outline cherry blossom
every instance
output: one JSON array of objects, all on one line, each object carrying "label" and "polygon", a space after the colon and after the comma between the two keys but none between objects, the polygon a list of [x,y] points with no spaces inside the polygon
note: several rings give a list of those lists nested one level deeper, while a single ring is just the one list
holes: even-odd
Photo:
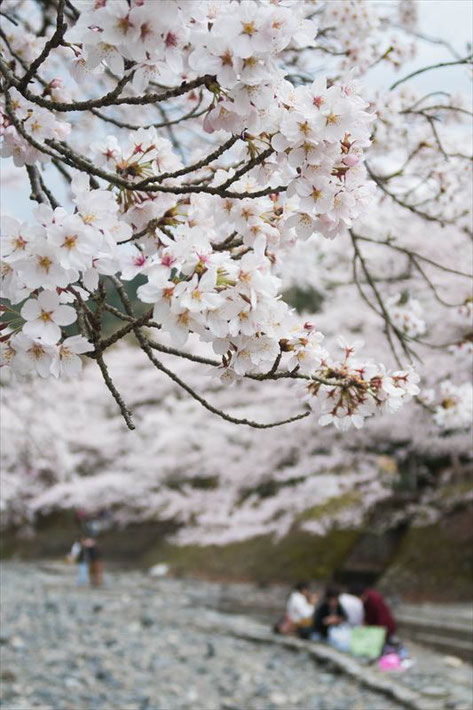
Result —
[{"label": "cherry blossom", "polygon": [[386,300],[386,305],[387,309],[394,325],[407,335],[413,337],[420,335],[426,332],[426,327],[425,323],[422,319],[423,311],[421,304],[415,299],[410,298],[401,294],[398,294]]},{"label": "cherry blossom", "polygon": [[[356,529],[377,503],[392,495],[392,484],[397,480],[396,465],[404,469],[411,458],[436,465],[455,451],[457,456],[467,456],[472,444],[469,433],[451,429],[446,438],[418,408],[406,407],[400,417],[382,413],[361,431],[352,428],[342,436],[336,428],[317,430],[311,417],[292,427],[290,449],[280,430],[256,431],[240,429],[236,437],[234,427],[181,396],[179,387],[166,379],[155,380],[147,367],[144,354],[132,345],[123,343],[110,353],[110,365],[128,402],[140,412],[139,436],[129,436],[118,412],[111,409],[97,369],[91,361],[81,376],[44,381],[34,377],[16,383],[3,367],[2,382],[5,392],[1,455],[2,483],[0,487],[3,525],[34,524],[39,515],[83,506],[92,517],[103,507],[113,512],[113,523],[124,525],[156,519],[173,522],[172,542],[179,544],[221,545],[250,539],[257,535],[285,536],[288,526],[323,535],[333,528]],[[214,403],[223,408],[230,399],[234,413],[261,417],[281,403],[281,388],[291,400],[291,382],[267,382],[262,388],[247,380],[234,389],[213,381]],[[437,499],[428,503],[431,487],[405,513],[410,516],[417,510],[440,515]],[[180,360],[177,372],[183,379],[192,375],[205,382],[206,373],[197,373],[192,362]],[[407,442],[390,455],[395,441]],[[321,508],[319,516],[309,516],[315,505]],[[338,501],[322,515],[326,502]],[[443,477],[452,475],[452,467],[447,465]],[[276,480],[271,496],[267,481]],[[159,460],[159,467],[150,466],[150,460]],[[172,365],[172,356],[166,356],[165,364]],[[166,406],[155,407],[154,397]],[[445,500],[445,488],[438,493]],[[75,426],[63,426],[72,420]]]},{"label": "cherry blossom", "polygon": [[76,377],[80,372],[82,368],[82,361],[79,355],[93,350],[93,346],[82,335],[77,335],[66,338],[59,346],[58,351],[58,358],[53,361],[51,371],[53,375],[57,376]]},{"label": "cherry blossom", "polygon": [[19,374],[24,375],[28,373],[35,372],[42,378],[48,378],[51,374],[51,369],[57,357],[57,350],[51,345],[46,343],[38,338],[30,338],[24,333],[17,333],[11,337],[9,345],[9,350],[3,353],[4,362],[12,365],[13,370]]},{"label": "cherry blossom", "polygon": [[435,408],[434,419],[439,426],[445,429],[450,430],[458,428],[469,427],[473,418],[473,387],[468,381],[457,386],[448,380],[440,384],[440,402]]},{"label": "cherry blossom", "polygon": [[78,215],[72,215],[65,218],[60,225],[52,225],[48,232],[48,239],[50,243],[58,248],[58,260],[60,265],[67,269],[69,268],[85,270],[92,264],[92,258],[100,247],[101,243],[101,235],[97,235]]},{"label": "cherry blossom", "polygon": [[[440,232],[448,224],[449,244],[462,255],[470,228],[465,187],[470,167],[466,138],[467,101],[443,91],[423,94],[409,83],[411,75],[401,76],[388,88],[374,90],[369,72],[381,64],[399,69],[414,53],[415,12],[392,2],[386,7],[360,0],[326,3],[315,11],[312,3],[245,0],[222,3],[163,0],[158,6],[149,0],[104,0],[58,5],[54,21],[39,22],[45,8],[35,3],[35,19],[27,19],[22,3],[16,21],[8,23],[2,72],[4,91],[1,102],[2,153],[28,179],[34,211],[20,222],[7,216],[3,228],[1,277],[7,304],[1,334],[5,363],[20,373],[30,358],[41,377],[78,376],[83,355],[97,362],[104,381],[130,428],[135,424],[107,369],[108,350],[124,337],[133,338],[157,373],[177,382],[180,378],[158,358],[164,353],[205,365],[223,382],[291,380],[299,412],[273,424],[306,417],[313,411],[320,425],[360,428],[367,418],[397,409],[420,395],[421,349],[430,346],[447,354],[447,361],[426,386],[458,385],[471,338],[458,310],[466,302],[467,268],[447,251]],[[365,351],[343,344],[341,355],[333,341],[340,332],[361,333],[368,318],[376,320]],[[312,289],[319,298],[320,313],[298,313],[286,291]],[[432,300],[456,314],[442,343],[431,310]],[[184,381],[179,385],[201,405],[224,419],[236,421]],[[329,309],[347,311],[334,333]],[[185,349],[197,340],[208,350],[201,358]],[[371,348],[378,332],[386,336],[385,348]],[[464,278],[460,302],[450,283]],[[425,407],[439,420],[435,399]],[[244,417],[241,422],[257,428],[261,424]],[[21,46],[24,31],[33,49]],[[363,304],[363,320],[352,304]]]},{"label": "cherry blossom", "polygon": [[61,330],[60,326],[66,326],[72,324],[76,319],[76,311],[70,306],[60,304],[59,296],[55,292],[45,290],[40,293],[36,299],[28,299],[21,309],[21,316],[25,319],[26,323],[23,327],[23,332],[30,337],[40,339],[45,343],[53,345],[61,338]]}]

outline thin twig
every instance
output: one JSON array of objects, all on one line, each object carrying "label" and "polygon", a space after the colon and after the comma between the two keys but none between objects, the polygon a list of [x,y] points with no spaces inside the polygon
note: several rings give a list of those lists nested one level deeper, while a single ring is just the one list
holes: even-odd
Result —
[{"label": "thin twig", "polygon": [[148,178],[136,184],[134,189],[141,189],[148,186],[149,184],[162,182],[163,180],[167,179],[180,177],[189,173],[200,169],[208,165],[228,150],[239,140],[239,136],[231,136],[231,138],[205,157],[198,161],[174,172],[162,173],[160,175]]},{"label": "thin twig", "polygon": [[21,92],[25,89],[39,68],[47,58],[53,49],[58,47],[61,43],[64,35],[67,29],[67,25],[64,21],[64,6],[65,0],[59,0],[57,10],[56,29],[54,33],[46,43],[40,55],[33,61],[25,75],[21,79],[16,88]]},{"label": "thin twig", "polygon": [[403,366],[397,355],[390,335],[390,328],[392,329],[406,355],[410,358],[413,353],[406,343],[403,335],[393,323],[377,287],[372,277],[362,253],[357,243],[357,238],[353,231],[349,230],[355,253],[359,260],[364,273],[382,313],[382,316],[386,324],[386,330],[393,354],[399,366]]},{"label": "thin twig", "polygon": [[130,410],[124,401],[121,395],[114,384],[100,350],[95,350],[95,359],[101,371],[103,379],[106,385],[119,407],[122,415],[126,423],[127,427],[131,430],[135,430],[135,424],[133,423],[132,414]]},{"label": "thin twig", "polygon": [[139,328],[135,328],[135,334],[142,349],[156,368],[164,373],[173,381],[206,409],[223,419],[231,423],[245,425],[259,429],[266,429],[284,425],[310,416],[311,412],[308,411],[280,421],[265,424],[257,422],[244,418],[237,418],[230,415],[211,404],[188,385],[178,376],[155,357],[145,337]]},{"label": "thin twig", "polygon": [[43,203],[46,202],[46,197],[43,190],[41,185],[39,171],[35,166],[31,165],[25,165],[29,180],[30,181],[31,191],[30,199],[39,203]]},{"label": "thin twig", "polygon": [[471,60],[473,56],[473,54],[471,54],[461,59],[449,62],[443,62],[428,66],[417,70],[398,80],[389,87],[390,91],[394,89],[406,81],[413,77],[428,71],[439,68],[458,65],[471,64]]},{"label": "thin twig", "polygon": [[473,275],[465,272],[448,267],[410,249],[394,244],[392,240],[384,240],[380,241],[357,234],[355,234],[356,239],[372,243],[378,245],[384,245],[389,247],[394,250],[405,253],[407,255],[426,262],[439,269],[447,272],[467,278],[473,279]]}]

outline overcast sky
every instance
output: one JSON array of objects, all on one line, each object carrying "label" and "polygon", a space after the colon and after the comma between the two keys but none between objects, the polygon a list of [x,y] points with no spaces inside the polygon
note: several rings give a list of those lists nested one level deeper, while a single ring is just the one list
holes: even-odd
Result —
[{"label": "overcast sky", "polygon": [[[473,0],[418,0],[419,21],[418,25],[423,34],[449,42],[462,58],[469,53],[468,43],[472,43],[473,35]],[[401,77],[419,68],[442,62],[446,62],[454,60],[451,52],[444,46],[424,41],[419,41],[417,54],[414,60],[404,64],[399,72],[387,70],[386,64],[382,64],[370,73],[370,80],[380,86],[385,82],[389,85]],[[464,71],[459,71],[459,67],[447,67],[423,74],[410,80],[411,85],[416,86],[427,92],[431,90],[445,90],[450,92],[461,91],[471,93],[471,71],[465,67]]]}]

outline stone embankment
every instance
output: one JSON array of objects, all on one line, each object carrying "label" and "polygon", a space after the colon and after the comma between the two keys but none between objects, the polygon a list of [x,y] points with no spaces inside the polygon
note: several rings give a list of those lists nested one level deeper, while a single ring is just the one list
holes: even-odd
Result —
[{"label": "stone embankment", "polygon": [[409,670],[394,674],[383,673],[323,645],[273,635],[267,625],[249,616],[230,614],[217,610],[222,585],[190,580],[154,579],[138,572],[108,573],[104,589],[77,589],[72,566],[9,563],[2,566],[1,682],[2,687],[1,708],[7,710],[223,710],[397,710],[408,707],[417,710],[470,710],[473,706],[471,666],[454,657],[448,657],[413,644],[409,646],[416,663]]},{"label": "stone embankment", "polygon": [[397,610],[396,614],[400,631],[405,636],[437,650],[456,655],[468,661],[473,661],[473,609],[472,605],[458,604],[447,605],[443,604],[403,604]]},{"label": "stone embankment", "polygon": [[[458,656],[464,660],[473,662],[473,606],[465,604],[434,604],[430,603],[416,604],[401,603],[398,601],[393,605],[400,635],[406,640],[419,642],[428,647],[450,655]],[[221,611],[249,615],[268,623],[277,616],[284,604],[288,591],[288,586],[276,585],[256,589],[250,585],[242,584],[220,585],[220,594],[210,602]]]}]

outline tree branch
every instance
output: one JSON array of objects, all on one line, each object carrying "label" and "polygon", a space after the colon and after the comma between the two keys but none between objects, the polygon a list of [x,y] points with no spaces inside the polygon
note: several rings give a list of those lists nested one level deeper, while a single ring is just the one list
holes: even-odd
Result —
[{"label": "tree branch", "polygon": [[17,87],[20,92],[23,91],[34,76],[37,71],[47,58],[53,49],[60,45],[67,29],[67,25],[64,21],[64,8],[65,0],[59,0],[57,10],[56,29],[53,35],[46,43],[41,53],[32,63],[26,73],[21,79]]},{"label": "tree branch", "polygon": [[434,69],[450,66],[469,64],[471,64],[471,60],[473,56],[473,54],[471,54],[461,59],[449,62],[443,62],[428,66],[417,70],[398,80],[389,87],[390,91],[394,89],[406,81],[413,77]]},{"label": "tree branch", "polygon": [[141,347],[154,366],[165,374],[205,408],[230,423],[246,425],[258,429],[266,429],[284,425],[305,418],[312,413],[308,411],[283,420],[266,424],[257,422],[244,418],[237,418],[230,415],[219,409],[210,403],[195,391],[173,372],[155,357],[145,337],[139,328],[135,328],[135,334]]}]

